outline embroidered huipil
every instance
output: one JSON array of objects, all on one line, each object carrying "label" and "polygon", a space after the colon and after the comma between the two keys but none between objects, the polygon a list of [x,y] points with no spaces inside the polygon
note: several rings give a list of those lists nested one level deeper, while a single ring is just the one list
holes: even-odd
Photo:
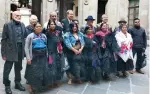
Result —
[{"label": "embroidered huipil", "polygon": [[33,50],[35,48],[46,48],[46,39],[45,38],[40,35],[42,34],[37,35],[35,33],[32,41],[32,46]]}]

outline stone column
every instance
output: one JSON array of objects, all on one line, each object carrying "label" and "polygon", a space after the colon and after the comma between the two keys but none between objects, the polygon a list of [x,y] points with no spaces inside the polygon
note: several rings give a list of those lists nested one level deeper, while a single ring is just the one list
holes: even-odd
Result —
[{"label": "stone column", "polygon": [[[146,29],[147,32],[148,30],[148,28],[149,26],[148,27],[149,23],[148,25],[149,21],[148,22],[149,18],[149,13],[148,15],[149,11],[149,0],[140,0],[139,5],[139,16],[141,24],[142,27]],[[149,33],[148,31],[147,33]]]},{"label": "stone column", "polygon": [[106,5],[106,13],[108,16],[108,22],[113,28],[118,25],[118,21],[122,18],[124,18],[127,22],[128,20],[128,9],[129,1],[127,0],[108,0],[107,4]]},{"label": "stone column", "polygon": [[96,20],[97,16],[97,11],[98,7],[97,9],[98,5],[98,0],[78,0],[78,18],[80,26],[81,26],[86,23],[85,20],[88,15],[91,15],[96,19],[94,23],[95,25],[97,22],[97,18]]},{"label": "stone column", "polygon": [[10,19],[10,2],[12,1],[8,0],[1,0],[0,2],[1,6],[0,11],[1,11],[0,20],[0,33],[2,31],[4,23],[8,22]]},{"label": "stone column", "polygon": [[42,0],[42,8],[41,6],[42,10],[42,14],[41,12],[42,18],[42,22],[43,24],[48,21],[50,12],[56,11],[57,9],[57,0],[51,0],[51,2],[48,2],[48,0]]}]

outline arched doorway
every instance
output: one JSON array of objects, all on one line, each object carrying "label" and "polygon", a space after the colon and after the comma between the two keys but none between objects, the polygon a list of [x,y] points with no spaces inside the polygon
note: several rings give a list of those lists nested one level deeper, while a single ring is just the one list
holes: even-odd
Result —
[{"label": "arched doorway", "polygon": [[100,23],[101,21],[101,17],[104,13],[105,15],[105,8],[108,0],[98,0],[98,12],[97,19],[97,23]]}]

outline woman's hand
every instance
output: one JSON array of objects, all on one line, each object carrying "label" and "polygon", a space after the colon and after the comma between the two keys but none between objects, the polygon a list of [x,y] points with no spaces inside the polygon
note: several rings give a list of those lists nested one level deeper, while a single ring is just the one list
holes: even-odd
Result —
[{"label": "woman's hand", "polygon": [[75,49],[74,52],[76,55],[80,54],[80,52],[79,51]]},{"label": "woman's hand", "polygon": [[79,49],[79,54],[81,54],[82,50],[83,49]]},{"label": "woman's hand", "polygon": [[31,59],[27,59],[27,64],[31,65],[29,64],[31,64]]}]

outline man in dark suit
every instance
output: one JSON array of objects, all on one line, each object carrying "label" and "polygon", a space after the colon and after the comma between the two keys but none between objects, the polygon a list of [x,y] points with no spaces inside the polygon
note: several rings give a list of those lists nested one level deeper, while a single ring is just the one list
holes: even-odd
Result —
[{"label": "man in dark suit", "polygon": [[10,86],[11,81],[9,79],[9,75],[13,65],[14,63],[15,77],[15,89],[17,89],[21,91],[25,91],[25,88],[21,85],[20,80],[21,82],[21,76],[22,64],[22,60],[24,57],[24,51],[25,37],[26,29],[24,24],[20,22],[21,16],[20,12],[18,11],[16,11],[12,13],[12,17],[13,19],[9,22],[5,24],[4,25],[2,34],[1,47],[1,53],[3,60],[5,60],[4,68],[3,73],[3,83],[5,86],[5,90],[6,94],[12,94],[12,92]]},{"label": "man in dark suit", "polygon": [[72,10],[68,10],[67,13],[67,18],[62,20],[63,32],[64,33],[69,32],[69,25],[72,21],[73,23],[73,20],[74,14]]},{"label": "man in dark suit", "polygon": [[50,20],[53,20],[56,24],[56,29],[60,31],[63,31],[63,27],[61,23],[61,22],[58,21],[57,14],[56,12],[51,12],[49,16],[49,20],[44,24],[44,29],[47,29],[47,26]]}]

